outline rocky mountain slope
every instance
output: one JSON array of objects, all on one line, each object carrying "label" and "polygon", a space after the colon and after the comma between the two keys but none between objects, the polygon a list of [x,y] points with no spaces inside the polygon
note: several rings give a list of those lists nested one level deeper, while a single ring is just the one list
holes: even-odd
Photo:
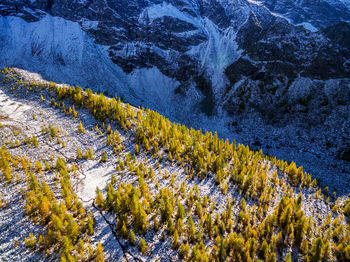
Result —
[{"label": "rocky mountain slope", "polygon": [[170,121],[154,111],[135,108],[117,98],[112,98],[73,86],[45,81],[40,75],[16,68],[3,68],[0,78],[0,261],[143,261],[257,261],[349,261],[350,233],[349,229],[350,207],[350,198],[342,193],[347,191],[348,183],[338,183],[338,194],[326,187],[322,189],[303,168],[257,151],[251,151],[246,145],[230,143],[218,138],[217,134],[199,131]]},{"label": "rocky mountain slope", "polygon": [[51,0],[16,1],[4,0],[0,5],[0,66],[14,65],[43,74],[47,79],[72,83],[102,91],[112,95],[116,93],[126,101],[154,109],[173,119],[196,127],[219,132],[221,137],[228,137],[253,146],[263,147],[264,151],[300,163],[315,174],[340,173],[346,175],[350,173],[349,159],[349,99],[350,49],[348,40],[350,14],[348,1],[325,0],[319,1],[292,1],[212,0],[135,1]]},{"label": "rocky mountain slope", "polygon": [[[5,1],[0,7],[0,14],[5,17],[13,16],[20,17],[28,22],[36,22],[44,20],[46,30],[58,34],[55,40],[39,38],[43,35],[48,36],[49,32],[38,32],[28,39],[22,39],[28,44],[33,58],[40,58],[45,61],[44,55],[50,55],[53,63],[63,66],[82,63],[73,48],[69,53],[62,50],[63,40],[69,40],[54,30],[56,25],[62,33],[77,36],[78,31],[69,32],[71,27],[75,28],[74,24],[62,25],[58,18],[78,23],[81,29],[91,37],[94,43],[103,46],[110,60],[129,75],[141,69],[156,69],[158,73],[176,81],[174,92],[185,93],[194,86],[201,96],[202,109],[210,114],[220,104],[223,90],[227,87],[226,77],[222,75],[229,65],[243,71],[245,76],[251,72],[238,64],[247,55],[251,59],[263,62],[272,62],[271,66],[264,67],[268,74],[287,76],[290,82],[299,75],[319,79],[337,78],[346,76],[349,71],[347,63],[349,52],[340,48],[321,33],[313,33],[300,27],[296,27],[290,24],[288,19],[292,20],[293,24],[307,22],[318,28],[329,26],[341,21],[350,21],[350,12],[346,3],[321,1],[316,4],[302,1],[269,1],[261,2],[237,1],[123,1]],[[137,94],[130,94],[140,100],[142,96],[136,87],[131,87]],[[55,17],[49,23],[47,15]],[[6,34],[1,38],[5,41],[3,47],[6,43]],[[328,16],[324,13],[327,6]],[[3,22],[11,25],[11,21]],[[138,80],[143,76],[135,76]],[[227,77],[232,81],[232,75]]]},{"label": "rocky mountain slope", "polygon": [[301,24],[305,26],[313,27],[314,30],[323,28],[331,26],[334,24],[339,23],[339,21],[350,21],[350,2],[347,0],[334,0],[316,1],[304,0],[298,1],[284,0],[280,1],[276,0],[263,0],[262,3],[273,12],[280,14],[289,19],[291,23],[296,24]]}]

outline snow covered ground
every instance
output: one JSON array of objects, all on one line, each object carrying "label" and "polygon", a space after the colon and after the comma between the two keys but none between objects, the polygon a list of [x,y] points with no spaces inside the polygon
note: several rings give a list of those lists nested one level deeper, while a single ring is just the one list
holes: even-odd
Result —
[{"label": "snow covered ground", "polygon": [[[132,135],[119,130],[123,144],[125,144],[125,151],[118,157],[112,152],[112,148],[106,146],[106,135],[101,136],[93,130],[98,122],[85,110],[78,110],[78,119],[66,116],[62,112],[49,106],[50,101],[49,94],[44,90],[34,93],[26,93],[24,87],[12,94],[11,85],[7,84],[0,89],[0,122],[2,126],[0,130],[0,142],[19,140],[36,135],[39,141],[39,148],[25,146],[10,148],[11,153],[20,156],[24,154],[31,158],[34,164],[35,160],[50,161],[50,153],[56,158],[75,159],[76,149],[80,148],[83,154],[90,146],[94,153],[94,160],[82,160],[75,163],[78,167],[78,177],[72,178],[72,183],[87,212],[93,212],[96,222],[95,233],[92,237],[92,245],[102,241],[107,261],[124,261],[123,251],[114,238],[108,225],[98,211],[92,207],[92,202],[96,196],[95,190],[98,186],[105,195],[106,185],[111,179],[112,174],[116,175],[119,184],[123,183],[132,183],[137,181],[137,176],[131,174],[125,170],[123,176],[117,175],[116,164],[119,159],[129,153],[134,153],[135,147]],[[43,228],[24,217],[24,199],[19,192],[21,188],[26,189],[24,174],[20,174],[20,182],[6,186],[5,182],[0,183],[0,187],[5,189],[0,197],[9,207],[0,209],[0,251],[0,261],[35,261],[43,259],[41,254],[29,252],[24,243],[24,239],[30,232],[34,233],[43,232]],[[224,203],[219,201],[224,197],[220,189],[215,186],[215,177],[200,182],[186,179],[185,169],[175,165],[171,165],[164,160],[158,168],[155,160],[148,156],[147,165],[152,166],[161,188],[170,186],[170,177],[164,178],[164,173],[177,174],[176,179],[177,188],[183,182],[190,187],[197,184],[201,187],[200,196],[211,194],[213,201],[218,203],[216,211],[224,209]],[[170,241],[161,241],[161,233],[157,234],[150,232],[147,236],[147,241],[152,248],[152,261],[177,256],[177,251],[170,249]],[[41,135],[41,125],[58,127],[61,131],[60,139],[67,145],[63,147],[54,140],[50,141],[45,137]],[[25,79],[30,80],[43,81],[40,75],[30,73],[24,70],[17,70]],[[79,121],[83,123],[87,134],[78,134]],[[103,151],[108,153],[108,163],[99,162]],[[54,186],[54,175],[45,177],[45,181],[50,185]],[[145,162],[146,156],[142,152],[137,158],[138,162]],[[130,248],[129,252],[136,253],[140,258],[137,247]],[[107,219],[112,223],[116,223],[111,215],[106,215]],[[158,192],[154,184],[150,186],[152,191]],[[14,129],[18,131],[18,135],[12,134]],[[240,197],[231,189],[233,196]],[[40,100],[41,93],[46,101]],[[118,129],[116,126],[112,126],[112,130]],[[151,258],[143,257],[144,261]],[[65,106],[69,106],[68,101]],[[125,244],[125,240],[120,240]],[[24,225],[19,227],[18,224]]]},{"label": "snow covered ground", "polygon": [[[337,153],[326,149],[326,144],[325,137],[332,135],[327,128],[327,125],[337,124],[336,114],[330,117],[325,128],[316,127],[308,129],[298,127],[294,124],[289,124],[285,126],[278,126],[266,123],[257,113],[253,113],[242,116],[228,116],[223,112],[221,116],[217,116],[209,117],[203,114],[197,114],[192,116],[193,121],[184,118],[179,121],[185,124],[193,126],[195,128],[213,132],[217,132],[220,137],[227,138],[231,141],[235,140],[237,142],[247,145],[256,150],[262,149],[265,154],[276,156],[277,158],[295,162],[299,166],[303,166],[304,170],[320,181],[320,187],[328,186],[332,191],[336,190],[339,195],[346,195],[350,193],[350,162],[337,158]],[[342,128],[340,124],[339,128]]]},{"label": "snow covered ground", "polygon": [[0,57],[1,55],[0,67],[9,66],[14,66],[42,74],[47,79],[56,82],[63,82],[92,88],[96,90],[106,91],[112,95],[116,94],[133,104],[142,104],[146,107],[150,107],[162,111],[168,111],[174,97],[170,95],[179,84],[176,80],[171,79],[162,74],[157,68],[142,69],[136,70],[130,75],[123,72],[120,68],[109,59],[107,47],[95,44],[93,40],[82,30],[79,24],[57,17],[48,15],[38,22],[28,23],[17,17],[0,17]]},{"label": "snow covered ground", "polygon": [[[345,193],[349,192],[350,168],[348,162],[338,160],[323,149],[319,141],[310,141],[313,134],[313,130],[299,132],[292,126],[278,128],[264,123],[259,116],[252,114],[243,118],[239,116],[228,116],[223,112],[218,112],[217,116],[210,117],[200,114],[194,106],[200,102],[203,96],[196,88],[190,87],[187,91],[185,96],[175,95],[173,91],[179,86],[178,82],[165,76],[156,68],[134,70],[130,75],[126,74],[115,64],[111,62],[106,47],[95,44],[91,38],[82,30],[79,24],[56,17],[47,16],[38,22],[28,23],[20,18],[12,17],[0,17],[0,62],[0,66],[18,66],[43,75],[45,79],[57,82],[64,82],[103,91],[105,90],[112,95],[116,94],[124,100],[136,106],[148,107],[159,112],[174,121],[205,130],[217,131],[220,137],[251,145],[258,141],[265,153],[273,154],[280,158],[295,162],[303,167],[315,177],[334,188]],[[210,21],[188,21],[189,17],[184,15],[184,21],[201,24],[209,38],[208,45],[193,47],[188,54],[199,56],[204,67],[212,73],[212,82],[215,87],[215,95],[219,96],[224,89],[225,81],[222,71],[230,63],[237,58],[239,52],[234,41],[235,36],[233,31],[222,32]],[[153,9],[147,9],[148,15],[178,15],[179,10],[170,5],[161,5],[160,9],[164,13],[154,13]],[[346,179],[344,188],[338,188],[338,181]]]},{"label": "snow covered ground", "polygon": [[[96,44],[90,36],[84,32],[79,24],[62,18],[47,15],[38,22],[29,23],[18,17],[0,17],[0,57],[1,55],[0,67],[12,66],[39,73],[49,80],[56,82],[63,82],[87,87],[104,92],[105,91],[112,95],[116,94],[124,100],[132,104],[150,108],[168,116],[181,116],[183,112],[191,112],[202,98],[202,93],[191,84],[185,98],[177,95],[173,91],[181,85],[177,80],[166,76],[155,67],[148,68],[134,69],[132,73],[127,74],[117,65],[112,62],[109,56],[109,47]],[[166,16],[173,16],[193,24],[201,30],[208,39],[208,41],[193,47],[185,53],[199,59],[202,68],[208,72],[214,89],[214,95],[218,97],[224,92],[227,82],[224,71],[227,66],[237,59],[241,52],[237,47],[235,31],[231,28],[223,31],[219,28],[209,19],[199,19],[185,14],[171,5],[161,4],[146,9],[140,16],[148,15],[150,19]],[[127,57],[138,50],[131,46],[120,51],[120,55]],[[96,26],[96,22],[83,20],[81,27]],[[170,57],[173,55],[166,50],[159,50],[159,52],[168,52]]]},{"label": "snow covered ground", "polygon": [[[112,215],[108,214],[101,215],[92,205],[96,187],[100,188],[105,195],[106,189],[106,183],[110,181],[113,173],[117,178],[117,184],[126,183],[136,184],[138,177],[126,170],[118,173],[116,169],[116,162],[127,154],[134,154],[135,146],[134,138],[132,133],[119,130],[122,142],[125,146],[125,150],[118,156],[113,153],[111,147],[106,146],[106,135],[97,134],[94,129],[98,122],[85,110],[78,110],[78,119],[65,115],[58,109],[54,109],[49,106],[50,100],[49,93],[44,90],[26,93],[25,88],[17,89],[14,94],[11,89],[11,84],[4,84],[0,90],[0,121],[3,125],[0,129],[0,143],[9,143],[16,139],[21,140],[25,137],[35,134],[39,139],[39,148],[29,148],[24,145],[20,147],[10,147],[10,152],[19,156],[25,154],[33,160],[50,161],[49,155],[53,154],[55,159],[59,156],[71,161],[75,158],[77,148],[80,148],[84,153],[90,146],[94,153],[94,160],[75,160],[78,167],[77,177],[71,177],[73,186],[87,211],[92,211],[96,221],[96,229],[91,241],[93,245],[102,241],[107,261],[123,261],[131,255],[125,254],[113,235],[110,226],[106,223],[105,218],[114,226],[115,220]],[[20,178],[17,183],[13,183],[8,186],[3,182],[0,187],[4,189],[0,195],[0,199],[7,204],[7,208],[0,208],[0,261],[35,261],[45,259],[40,253],[29,252],[23,242],[29,231],[35,233],[42,231],[42,227],[23,217],[23,198],[20,193],[21,189],[26,187],[23,174],[19,174]],[[191,180],[187,179],[185,169],[166,160],[158,162],[154,158],[141,152],[136,158],[138,163],[143,162],[155,170],[155,177],[158,181],[160,188],[170,188],[170,176],[166,177],[165,174],[176,174],[176,187],[178,188],[183,181],[188,189],[198,185],[200,196],[209,195],[216,204],[213,212],[224,212],[226,203],[222,200],[228,197],[235,199],[233,211],[236,215],[239,211],[239,202],[242,197],[234,186],[230,186],[227,195],[224,195],[219,187],[215,185],[215,175],[202,180],[197,179]],[[161,236],[165,228],[163,228],[157,233],[151,230],[145,236],[149,247],[148,256],[143,256],[136,247],[128,246],[128,252],[145,261],[167,260],[171,258],[177,259],[177,251],[172,250],[170,240],[163,241]],[[325,204],[324,200],[315,198],[315,188],[303,189],[303,210],[307,216],[316,214],[324,219],[330,212],[330,206]],[[40,136],[40,129],[43,124],[59,127],[61,131],[60,138],[67,144],[64,148],[54,140],[49,142],[46,136]],[[26,71],[16,69],[16,71],[26,79],[42,81],[41,75],[33,74]],[[48,175],[41,178],[54,188],[54,175]],[[281,186],[276,185],[277,196],[274,200],[275,205],[282,198]],[[215,119],[205,122],[201,122],[213,127],[214,120],[218,126],[226,119]],[[87,134],[78,134],[79,121],[83,123]],[[149,182],[150,193],[154,194],[158,191],[154,182]],[[99,161],[103,151],[107,152],[108,160],[105,164]],[[339,180],[333,182],[344,187],[343,191],[347,189],[347,184]],[[295,198],[299,192],[299,188],[293,188]],[[121,243],[127,247],[126,241],[120,239]],[[248,205],[253,205],[254,201],[247,201]],[[117,126],[112,125],[112,130],[117,130]],[[69,106],[69,102],[65,101],[66,106]],[[12,130],[18,131],[17,136]],[[45,100],[41,101],[40,94]]]}]

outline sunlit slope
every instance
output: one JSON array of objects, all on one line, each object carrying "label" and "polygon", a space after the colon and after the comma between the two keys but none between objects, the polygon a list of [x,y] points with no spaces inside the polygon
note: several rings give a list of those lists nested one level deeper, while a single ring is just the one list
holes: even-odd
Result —
[{"label": "sunlit slope", "polygon": [[345,261],[350,259],[350,232],[349,228],[350,202],[344,195],[336,200],[336,193],[318,187],[316,181],[294,164],[264,156],[262,152],[253,152],[247,147],[219,139],[216,134],[202,132],[171,122],[154,111],[135,108],[115,98],[109,98],[81,88],[43,81],[40,76],[18,69],[4,68],[0,96],[1,147],[0,156],[1,181],[0,210],[0,259],[24,261],[49,259],[67,261],[161,260],[226,261],[290,261],[294,259],[302,261]]}]

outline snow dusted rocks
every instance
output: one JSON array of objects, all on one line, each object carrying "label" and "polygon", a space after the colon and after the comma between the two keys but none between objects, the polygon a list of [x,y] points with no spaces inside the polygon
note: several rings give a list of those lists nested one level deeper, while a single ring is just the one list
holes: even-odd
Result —
[{"label": "snow dusted rocks", "polygon": [[[229,0],[206,1],[202,0],[97,1],[79,0],[67,1],[19,0],[15,1],[5,0],[0,5],[0,66],[15,66],[41,73],[46,79],[80,85],[121,97],[132,104],[151,108],[174,120],[211,131],[218,131],[221,136],[252,144],[261,134],[260,130],[268,130],[271,123],[279,127],[287,125],[297,126],[308,142],[296,142],[296,149],[287,149],[292,153],[285,159],[294,160],[299,150],[309,150],[310,144],[314,152],[320,151],[336,156],[348,142],[339,140],[342,123],[349,122],[347,92],[349,88],[350,62],[349,43],[349,0],[296,1],[284,0],[275,1]],[[283,148],[288,137],[293,135],[287,132],[287,139],[278,132],[276,147]],[[318,133],[323,134],[322,147],[312,146]],[[312,152],[309,164],[316,173],[314,158],[319,158]],[[260,139],[264,149],[272,145],[268,140]],[[260,124],[258,130],[251,128],[251,122]],[[304,126],[316,126],[312,133]],[[327,123],[332,131],[326,130],[322,123]],[[330,89],[327,87],[332,81],[336,85]],[[300,78],[308,82],[306,87],[302,84]],[[211,117],[202,116],[203,112]]]},{"label": "snow dusted rocks", "polygon": [[[201,211],[201,202],[205,203],[204,208],[206,217],[211,221],[214,216],[220,226],[219,217],[226,217],[230,228],[230,232],[241,232],[245,235],[246,228],[258,228],[271,218],[271,213],[275,215],[280,213],[279,209],[286,210],[283,206],[286,201],[294,201],[303,216],[307,216],[317,228],[313,227],[309,229],[320,235],[325,220],[338,218],[344,226],[347,222],[342,213],[343,203],[346,198],[344,194],[349,188],[349,181],[336,173],[331,176],[325,176],[326,184],[332,192],[334,185],[338,185],[337,190],[338,200],[330,196],[325,200],[330,191],[326,188],[323,195],[320,188],[311,182],[311,177],[304,173],[301,177],[306,184],[294,184],[289,169],[299,173],[303,171],[290,164],[286,169],[285,173],[275,167],[280,167],[284,164],[269,158],[262,158],[261,152],[251,153],[241,145],[237,146],[225,143],[226,149],[219,148],[214,152],[213,157],[221,152],[225,154],[231,147],[233,151],[228,157],[227,167],[232,175],[237,174],[238,168],[246,168],[246,164],[240,164],[248,161],[247,174],[254,172],[260,176],[252,176],[253,184],[249,184],[248,192],[252,190],[261,190],[261,194],[251,195],[241,190],[243,184],[239,184],[230,177],[222,178],[228,183],[225,190],[218,182],[220,171],[215,171],[211,164],[210,171],[201,178],[198,173],[189,174],[189,169],[194,165],[193,161],[185,164],[172,160],[171,154],[163,151],[166,146],[161,146],[162,157],[154,156],[145,148],[139,149],[137,135],[148,134],[155,127],[148,128],[142,114],[149,114],[157,117],[156,113],[141,111],[122,103],[116,103],[115,111],[132,110],[137,113],[137,118],[130,112],[128,119],[131,123],[128,128],[124,129],[115,122],[104,119],[109,124],[98,122],[94,117],[98,111],[92,110],[86,110],[90,105],[95,103],[108,104],[103,96],[94,95],[94,100],[88,97],[91,92],[87,92],[85,99],[80,96],[80,89],[72,88],[67,89],[61,85],[46,82],[37,74],[32,74],[27,71],[13,68],[3,70],[10,72],[3,78],[0,96],[0,105],[5,111],[0,113],[2,125],[0,129],[0,139],[9,146],[1,152],[3,163],[8,163],[4,152],[19,156],[26,155],[30,159],[21,161],[22,168],[15,168],[18,172],[15,176],[16,182],[5,184],[8,179],[4,175],[5,181],[0,183],[4,190],[5,196],[0,193],[0,204],[5,203],[5,207],[0,207],[0,217],[4,224],[0,224],[0,259],[14,261],[56,260],[55,254],[49,249],[44,259],[44,252],[35,254],[29,252],[22,243],[28,229],[36,235],[40,232],[44,232],[53,222],[44,227],[45,223],[34,223],[22,218],[24,199],[30,199],[29,193],[25,196],[24,191],[39,193],[33,189],[36,180],[34,176],[27,180],[28,184],[33,186],[26,186],[24,173],[28,163],[36,161],[35,168],[36,175],[40,181],[45,181],[50,192],[57,198],[69,204],[68,200],[64,195],[65,190],[58,186],[58,172],[62,173],[60,183],[64,183],[63,173],[67,175],[66,182],[84,207],[86,212],[91,211],[94,216],[95,231],[90,234],[91,238],[86,245],[94,245],[98,242],[102,243],[107,261],[124,261],[130,256],[139,258],[143,261],[151,261],[158,260],[167,261],[170,256],[173,260],[181,259],[181,248],[178,257],[175,249],[170,248],[172,239],[169,228],[169,223],[156,224],[157,215],[162,222],[161,218],[164,211],[162,201],[157,202],[159,198],[169,201],[183,202],[186,207],[181,213],[179,203],[176,213],[183,217],[188,225],[195,223],[199,228],[208,228],[207,223],[202,226]],[[119,209],[121,205],[112,198],[125,194],[121,187],[116,194],[113,188],[124,183],[139,186],[134,192],[139,192],[142,183],[145,187],[141,194],[151,194],[149,199],[142,202],[150,211],[144,216],[146,220],[146,230],[143,234],[136,227],[137,220],[132,219],[133,210]],[[137,240],[146,239],[148,247],[146,253],[131,245],[131,241],[124,240],[120,227],[117,232],[119,218],[125,212],[134,222],[130,223],[127,227],[135,229]],[[291,246],[282,246],[277,255],[277,261],[283,261],[286,252],[290,252]],[[87,147],[92,148],[90,157],[80,158],[77,148],[82,148],[84,153]],[[204,240],[207,247],[212,249],[215,235],[210,236],[210,230],[208,236]],[[98,197],[93,206],[94,189],[97,185],[101,190]],[[242,226],[242,215],[248,210],[246,220],[250,221],[247,227]],[[141,211],[139,199],[130,188],[130,198],[135,200]],[[11,115],[14,119],[9,119],[6,114],[14,113],[20,105],[26,105],[23,110]],[[38,161],[45,162],[45,172],[38,170],[37,166]],[[122,212],[113,214],[109,200]],[[292,127],[288,127],[290,135],[301,135]],[[169,220],[178,219],[171,208]],[[76,114],[70,113],[72,104],[77,106]],[[262,209],[263,204],[267,214],[261,213],[262,217],[256,216]],[[22,144],[13,140],[26,138],[26,142]],[[168,198],[164,198],[161,193],[169,190]],[[286,146],[293,145],[287,139],[283,142]],[[113,135],[116,140],[112,145],[109,141]],[[78,211],[72,207],[69,212],[74,214]],[[125,207],[134,201],[122,202]],[[169,130],[181,131],[181,126]],[[237,226],[233,226],[231,220],[232,215]],[[56,91],[51,92],[44,87],[50,87]],[[97,106],[92,108],[100,111],[102,107]],[[159,122],[169,122],[160,117]],[[63,98],[70,92],[69,97],[76,99]],[[260,123],[254,122],[250,127],[256,126]],[[70,230],[66,229],[63,234],[69,234]],[[192,135],[196,133],[200,136],[199,132],[190,131]],[[218,144],[224,145],[223,140],[219,140]],[[264,187],[254,179],[262,181]],[[80,219],[80,215],[74,215],[75,219]],[[224,223],[222,219],[224,227],[223,232],[227,235]],[[254,167],[253,160],[257,164],[259,168]],[[274,130],[270,128],[269,132],[273,135]],[[278,227],[277,232],[285,229]],[[41,125],[41,134],[37,128]],[[37,248],[44,245],[39,242]],[[298,260],[302,256],[296,253]],[[304,156],[308,156],[309,152],[305,152]],[[58,161],[58,157],[66,159]],[[17,222],[23,226],[15,226]],[[182,237],[181,241],[189,241]],[[269,200],[265,203],[264,196]],[[264,139],[263,136],[254,139]],[[187,139],[180,136],[180,140]],[[240,172],[244,177],[244,170]],[[102,161],[104,154],[106,160]],[[182,151],[187,156],[193,157]],[[323,158],[320,163],[325,163]],[[105,185],[110,180],[111,184]],[[279,217],[284,217],[285,212]],[[55,134],[54,140],[51,134]],[[180,141],[174,137],[174,141]],[[169,203],[169,209],[173,206]],[[56,165],[54,160],[57,156]],[[12,162],[13,167],[17,166]],[[196,234],[196,229],[193,225],[194,230]],[[153,124],[158,122],[153,120]],[[49,128],[44,127],[48,124]]]},{"label": "snow dusted rocks", "polygon": [[[22,29],[24,23],[17,20],[14,26],[9,20],[1,25],[3,33],[2,39],[4,43],[2,49],[9,45],[7,39],[13,39],[12,34],[22,36],[16,40],[31,44],[27,49],[29,55],[25,57],[27,67],[34,62],[36,57],[47,57],[56,64],[56,68],[45,75],[53,78],[58,75],[54,71],[65,71],[71,65],[83,77],[74,77],[69,81],[118,94],[133,103],[151,107],[166,113],[164,107],[169,101],[157,108],[159,101],[153,102],[152,97],[160,95],[175,101],[174,92],[185,94],[193,87],[202,95],[201,101],[193,100],[187,108],[191,111],[194,107],[208,114],[214,114],[221,106],[225,89],[230,88],[227,78],[231,80],[231,76],[223,74],[228,66],[238,66],[239,57],[247,53],[251,59],[269,63],[260,70],[273,75],[283,74],[290,78],[303,71],[305,75],[323,79],[336,78],[348,73],[348,69],[340,66],[349,55],[334,48],[322,48],[330,42],[321,34],[293,26],[288,22],[308,24],[308,28],[318,28],[349,20],[349,10],[346,6],[347,2],[323,1],[316,4],[307,2],[302,4],[289,1],[257,1],[225,0],[209,2],[200,0],[196,1],[181,0],[165,1],[64,1],[5,1],[0,7],[0,13],[3,17],[16,16],[28,22],[28,38],[23,39],[21,32],[8,30],[9,25],[15,29],[20,22]],[[4,63],[19,66],[23,66],[17,58],[22,56],[11,52],[14,57],[7,57]],[[163,88],[170,90],[159,94],[141,92],[137,89],[148,89]],[[343,11],[342,15],[330,15],[325,19],[325,13],[312,19],[314,12],[325,10],[337,14]],[[95,77],[99,75],[115,81],[98,82]],[[330,74],[322,67],[325,63],[331,67]],[[304,12],[290,12],[295,6]],[[22,50],[24,45],[11,41]],[[35,64],[36,68],[43,73],[45,69]],[[127,82],[130,75],[133,80],[131,84]],[[33,21],[37,29],[31,30]],[[149,82],[156,82],[161,79],[161,85]],[[323,25],[318,23],[322,17]],[[145,74],[139,72],[146,68]],[[321,52],[315,47],[320,45]],[[62,45],[72,48],[61,48]],[[73,74],[66,71],[65,75]],[[153,81],[143,81],[146,78]],[[31,31],[35,32],[31,37]]]},{"label": "snow dusted rocks", "polygon": [[340,21],[350,21],[350,2],[347,0],[335,0],[311,1],[302,1],[284,0],[280,1],[272,0],[264,0],[260,2],[265,4],[271,11],[277,13],[286,17],[291,20],[294,24],[300,24],[306,28],[311,31],[313,31],[309,29],[318,29],[330,26]]},{"label": "snow dusted rocks", "polygon": [[291,104],[295,104],[300,101],[306,99],[310,96],[311,89],[313,82],[308,78],[298,78],[300,79],[296,79],[290,86],[288,90],[288,95],[289,101],[287,101]]},{"label": "snow dusted rocks", "polygon": [[[157,103],[148,103],[153,96],[138,92],[139,85],[129,87],[126,79],[131,73],[142,82],[144,76],[137,71],[141,69],[152,69],[149,73],[163,79],[168,78],[174,80],[164,83],[170,86],[168,94],[163,92],[162,96],[174,101],[173,92],[186,94],[193,86],[202,94],[202,101],[192,100],[190,111],[194,107],[209,114],[215,113],[220,107],[227,84],[227,76],[223,73],[227,67],[237,61],[241,54],[247,52],[252,59],[270,63],[264,68],[267,73],[289,75],[290,68],[301,64],[313,68],[311,72],[304,70],[306,75],[310,75],[325,63],[333,61],[334,73],[324,78],[343,76],[347,71],[338,66],[344,54],[336,50],[328,56],[329,48],[321,53],[313,50],[313,45],[322,47],[327,40],[320,34],[314,35],[311,31],[342,21],[349,21],[349,11],[345,2],[325,1],[318,3],[297,3],[289,1],[257,1],[225,0],[209,2],[200,0],[196,1],[181,0],[167,1],[67,1],[5,1],[0,7],[0,14],[5,17],[16,16],[30,22],[47,21],[39,24],[47,30],[39,30],[32,38],[21,41],[31,43],[29,50],[34,58],[46,52],[57,64],[57,71],[65,71],[65,67],[78,65],[82,76],[91,76],[91,79],[80,79],[76,77],[72,79],[80,84],[113,92],[118,91],[119,95],[123,96],[133,103],[151,107],[164,112],[164,107],[156,108]],[[115,81],[96,83],[95,75],[105,76],[105,71],[110,71],[110,75],[115,75]],[[342,15],[332,15],[326,16],[325,12],[314,18],[313,14],[326,9],[333,14],[337,14],[343,11]],[[308,26],[308,30],[297,28],[288,22],[301,23]],[[12,38],[4,23],[1,31],[7,31],[1,39]],[[8,64],[21,66],[16,58],[5,60]],[[50,36],[52,31],[55,41],[47,41],[38,35]],[[68,52],[57,47],[62,45],[75,46]],[[319,58],[314,64],[307,60],[309,56]],[[57,23],[58,17],[67,21],[68,25]],[[161,86],[146,82],[145,86],[152,88]],[[27,64],[32,64],[33,58],[27,56]],[[298,11],[290,12],[294,8],[302,9],[303,13]],[[302,69],[295,69],[293,75],[300,73]],[[97,67],[102,68],[96,72],[88,73]],[[88,53],[95,53],[100,59],[93,57]],[[56,73],[50,72],[47,76],[54,77]],[[85,56],[93,58],[85,60]],[[305,62],[299,62],[304,57]],[[322,19],[323,23],[317,23]],[[295,52],[301,53],[295,56]]]}]

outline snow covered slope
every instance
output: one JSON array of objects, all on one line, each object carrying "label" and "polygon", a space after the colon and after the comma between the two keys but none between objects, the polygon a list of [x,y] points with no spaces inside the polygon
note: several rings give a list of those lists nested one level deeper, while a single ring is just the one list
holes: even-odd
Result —
[{"label": "snow covered slope", "polygon": [[[80,261],[101,261],[101,251],[97,252],[96,245],[102,244],[105,261],[170,261],[179,261],[197,251],[200,244],[203,258],[221,256],[223,260],[240,260],[244,252],[248,258],[265,260],[266,254],[259,251],[270,238],[278,239],[279,245],[271,245],[271,255],[274,261],[285,261],[288,253],[298,261],[308,254],[316,260],[320,253],[300,251],[301,241],[289,242],[294,238],[285,225],[293,225],[298,240],[298,234],[303,238],[303,242],[311,246],[320,237],[324,247],[331,246],[322,256],[341,261],[347,255],[346,250],[337,248],[344,243],[349,246],[349,240],[341,238],[323,239],[323,234],[335,235],[341,230],[345,236],[350,234],[348,227],[350,200],[348,196],[350,179],[340,174],[310,176],[300,167],[265,156],[259,151],[254,152],[242,145],[230,144],[212,134],[204,134],[170,122],[155,112],[141,110],[126,104],[97,94],[93,95],[76,88],[47,82],[40,75],[16,68],[5,68],[0,76],[0,261],[62,261],[73,256]],[[226,252],[220,253],[216,245],[219,238],[228,243]],[[258,247],[247,254],[244,244],[252,242]],[[318,178],[329,187],[323,190],[311,178]],[[300,231],[300,224],[308,228],[304,233]],[[122,114],[129,123],[127,127],[123,123]],[[146,243],[144,248],[139,244],[142,240]],[[305,80],[298,83],[306,85],[309,81]],[[283,224],[284,219],[289,219],[289,223]],[[189,251],[182,251],[187,244]],[[170,146],[179,143],[180,147]],[[166,142],[161,142],[161,135]],[[273,216],[281,218],[273,220]],[[336,195],[331,193],[336,189]],[[91,155],[86,154],[90,149]]]},{"label": "snow covered slope", "polygon": [[165,111],[172,98],[170,93],[177,87],[178,82],[163,75],[157,68],[141,69],[136,70],[131,74],[127,74],[117,65],[111,62],[105,47],[94,43],[93,39],[82,30],[79,24],[62,18],[47,15],[42,19],[36,22],[29,23],[20,18],[14,17],[0,17],[0,46],[1,66],[14,65],[33,70],[42,74],[57,82],[61,81],[78,84],[84,87],[92,87],[97,90],[102,90],[114,95],[115,93],[135,104],[143,104],[161,111]]},{"label": "snow covered slope", "polygon": [[[324,150],[326,157],[345,159],[350,146],[347,130],[337,125],[350,122],[347,114],[350,67],[350,48],[347,40],[350,34],[348,1],[325,0],[315,1],[266,0],[262,1],[242,0],[168,0],[116,1],[78,0],[31,0],[3,0],[0,5],[0,66],[16,66],[39,73],[49,80],[67,82],[114,94],[137,106],[149,107],[174,120],[211,131],[218,131],[221,136],[254,144],[263,129],[263,135],[269,136],[270,125],[281,131],[276,132],[276,143],[264,138],[258,144],[266,150],[271,150],[289,160],[300,159],[302,165],[315,172],[319,172],[315,159],[319,159],[316,153],[311,153],[311,157],[299,157],[298,150]],[[295,137],[294,132],[287,132],[296,148],[283,150],[284,142],[283,132],[289,124],[305,135]],[[343,168],[322,164],[321,172],[337,172]],[[301,82],[313,83],[304,90],[297,89]],[[321,125],[326,122],[334,128],[330,133]],[[322,133],[322,142],[314,138]],[[304,99],[300,96],[304,93],[309,95]],[[251,123],[257,123],[252,132]],[[333,118],[340,112],[341,118]],[[242,129],[236,122],[242,123]]]},{"label": "snow covered slope", "polygon": [[300,1],[288,0],[262,0],[261,2],[268,8],[272,11],[282,15],[289,19],[292,23],[297,24],[311,25],[314,28],[321,29],[332,25],[337,23],[341,21],[350,21],[350,1],[346,0],[323,0],[319,1],[307,0]]},{"label": "snow covered slope", "polygon": [[[259,38],[264,38],[266,32],[281,24],[285,34],[301,35],[308,45],[316,41],[321,43],[325,41],[318,36],[306,38],[305,33],[287,23],[299,24],[315,32],[322,26],[318,22],[322,17],[324,27],[337,22],[349,20],[349,10],[345,2],[328,2],[324,0],[319,2],[273,1],[219,0],[209,2],[204,0],[140,1],[60,1],[13,1],[5,0],[0,6],[0,15],[6,18],[12,16],[19,17],[30,23],[12,19],[1,22],[2,46],[8,45],[11,49],[15,46],[16,51],[5,54],[5,60],[1,63],[29,67],[55,80],[62,79],[72,80],[92,88],[116,92],[133,103],[151,107],[165,112],[165,106],[174,99],[174,91],[189,97],[191,111],[196,107],[203,110],[203,103],[207,107],[204,111],[210,115],[219,109],[228,81],[224,73],[226,68],[233,63],[258,40],[255,35],[260,34]],[[279,48],[280,40],[268,39],[275,50],[273,55],[284,61],[284,53]],[[36,60],[55,65],[51,70],[35,64]],[[323,13],[321,18],[312,15],[328,6],[329,15]],[[107,76],[97,85],[98,75]],[[69,79],[72,71],[70,65],[75,69],[75,76]],[[265,54],[269,54],[272,50],[260,50]],[[332,15],[342,10],[343,15]],[[310,55],[316,55],[314,51],[309,49]],[[129,78],[133,85],[131,88]]]}]

